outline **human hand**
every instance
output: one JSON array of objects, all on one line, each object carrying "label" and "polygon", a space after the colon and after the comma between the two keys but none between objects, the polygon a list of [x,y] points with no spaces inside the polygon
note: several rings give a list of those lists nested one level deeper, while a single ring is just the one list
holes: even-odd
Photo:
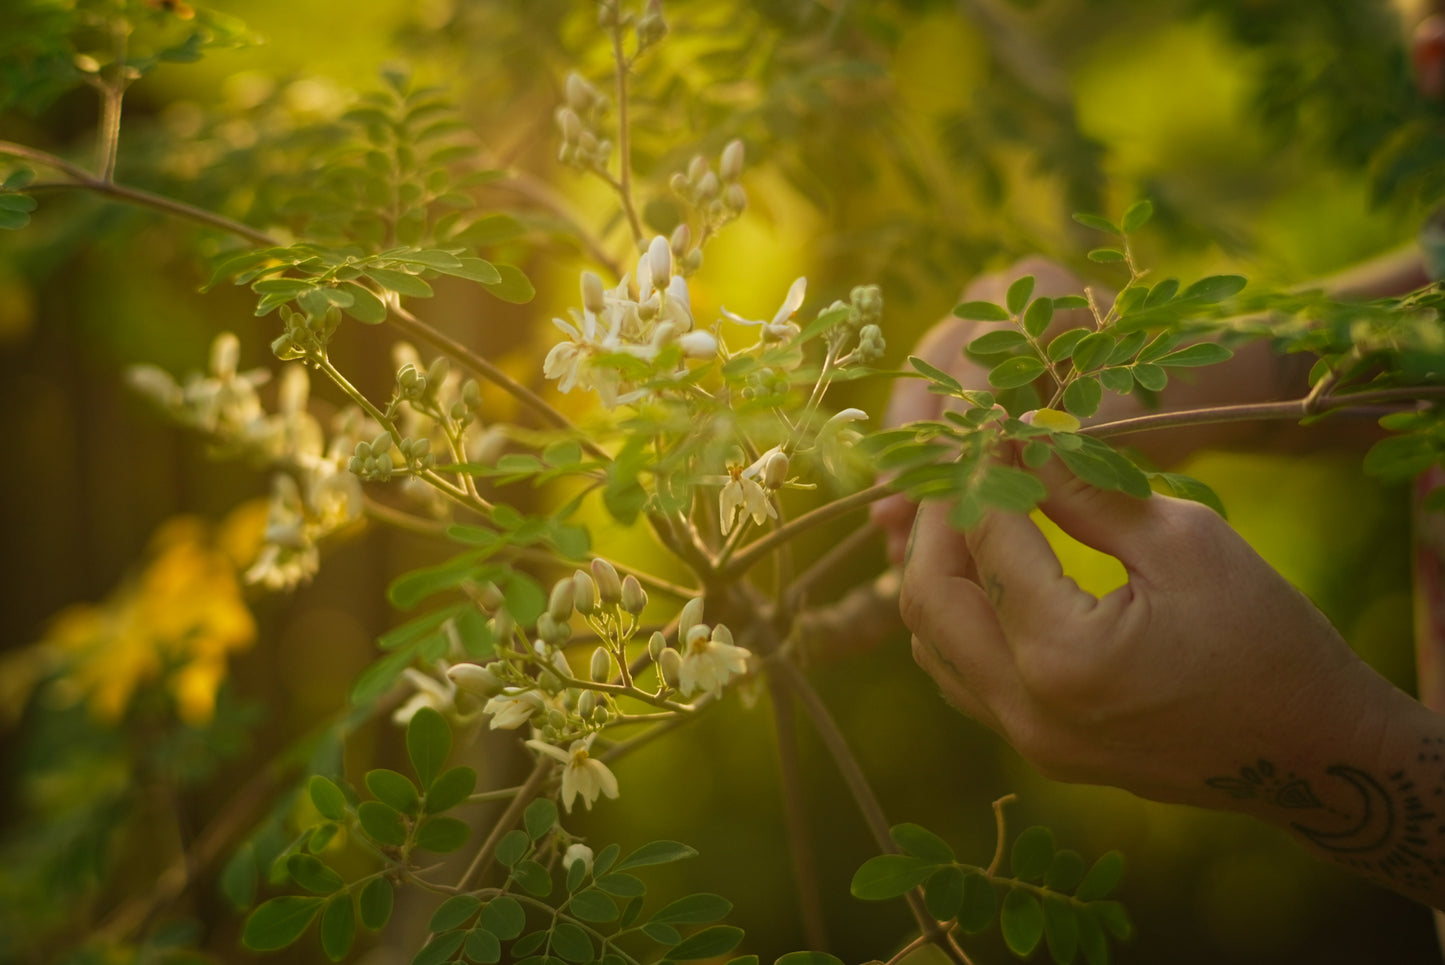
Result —
[{"label": "human hand", "polygon": [[1139,499],[1083,484],[1052,458],[1039,472],[1050,492],[1041,509],[1071,536],[1120,559],[1129,575],[1127,584],[1098,600],[1066,577],[1040,530],[1027,516],[994,512],[965,535],[949,527],[946,505],[928,503],[919,512],[902,586],[901,613],[914,635],[914,656],[956,707],[998,732],[1046,775],[1060,780],[1114,785],[1157,800],[1229,806],[1207,781],[1265,757],[1302,773],[1321,773],[1333,754],[1371,756],[1405,696],[1359,660],[1316,608],[1263,561],[1221,518],[1202,505],[1161,496]]}]

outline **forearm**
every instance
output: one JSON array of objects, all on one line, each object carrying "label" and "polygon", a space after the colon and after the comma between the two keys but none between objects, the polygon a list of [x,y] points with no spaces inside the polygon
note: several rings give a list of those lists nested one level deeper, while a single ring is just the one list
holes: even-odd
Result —
[{"label": "forearm", "polygon": [[1203,799],[1216,807],[1246,812],[1286,830],[1311,852],[1416,900],[1445,910],[1445,718],[1433,713],[1392,687],[1355,713],[1327,713],[1310,740],[1295,751],[1264,740],[1257,758],[1239,761],[1235,769],[1206,779]]}]

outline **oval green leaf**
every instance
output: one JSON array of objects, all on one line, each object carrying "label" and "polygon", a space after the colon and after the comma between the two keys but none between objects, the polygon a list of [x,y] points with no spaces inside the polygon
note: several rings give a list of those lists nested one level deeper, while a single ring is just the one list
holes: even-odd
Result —
[{"label": "oval green leaf", "polygon": [[1043,911],[1037,899],[1025,891],[1014,890],[1009,892],[1003,903],[1000,919],[1001,930],[1008,948],[1016,955],[1022,957],[1029,955],[1043,938],[1044,926]]},{"label": "oval green leaf", "polygon": [[988,382],[996,388],[1003,389],[1015,388],[1029,384],[1045,372],[1045,364],[1034,356],[1017,356],[1005,360],[994,367],[988,375]]},{"label": "oval green leaf", "polygon": [[394,903],[394,893],[392,883],[386,878],[378,877],[367,883],[363,888],[359,896],[358,905],[359,916],[363,926],[370,930],[375,931],[385,926],[390,918]]},{"label": "oval green leaf", "polygon": [[425,798],[423,810],[429,814],[444,812],[466,800],[474,790],[477,780],[476,771],[470,767],[458,766],[443,772],[433,783]]},{"label": "oval green leaf", "polygon": [[351,948],[355,938],[356,926],[355,911],[350,893],[343,893],[334,896],[326,904],[322,912],[319,933],[323,951],[330,961],[335,962],[345,958]]},{"label": "oval green leaf", "polygon": [[422,707],[413,716],[408,724],[406,735],[408,756],[424,790],[428,790],[443,766],[451,748],[451,732],[443,716],[431,707]]},{"label": "oval green leaf", "polygon": [[850,886],[851,893],[859,899],[872,901],[889,899],[901,896],[921,884],[937,870],[938,862],[906,855],[889,854],[871,857],[855,873]]},{"label": "oval green leaf", "polygon": [[267,901],[255,909],[247,919],[242,936],[243,946],[254,951],[269,951],[284,948],[295,942],[305,931],[321,910],[324,899],[310,896],[282,896]]},{"label": "oval green leaf", "polygon": [[708,958],[728,953],[743,940],[744,932],[741,928],[725,925],[716,925],[703,930],[691,936],[671,949],[667,954],[667,958],[680,961]]},{"label": "oval green leaf", "polygon": [[1051,830],[1042,826],[1034,826],[1023,830],[1015,840],[1010,855],[1010,865],[1013,876],[1023,880],[1041,880],[1053,860],[1055,849],[1054,837]]}]

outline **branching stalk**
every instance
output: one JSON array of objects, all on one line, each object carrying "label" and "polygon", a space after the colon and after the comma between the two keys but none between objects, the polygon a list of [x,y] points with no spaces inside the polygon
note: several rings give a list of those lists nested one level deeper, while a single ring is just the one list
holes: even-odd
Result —
[{"label": "branching stalk", "polygon": [[555,762],[549,756],[539,756],[532,771],[516,792],[510,803],[496,822],[487,838],[456,885],[458,891],[465,890],[470,882],[479,876],[492,861],[497,847],[503,837],[520,819],[526,807],[538,794],[550,775]]},{"label": "branching stalk", "polygon": [[734,579],[749,569],[777,547],[787,542],[803,531],[838,518],[886,497],[892,491],[887,483],[879,483],[868,488],[840,498],[802,515],[744,547],[723,567],[719,569],[719,578],[723,580]]}]

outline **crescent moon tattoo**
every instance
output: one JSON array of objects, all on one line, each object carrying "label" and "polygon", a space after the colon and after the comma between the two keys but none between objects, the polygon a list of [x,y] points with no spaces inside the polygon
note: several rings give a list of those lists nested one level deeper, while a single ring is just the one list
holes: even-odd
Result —
[{"label": "crescent moon tattoo", "polygon": [[1332,831],[1308,827],[1297,821],[1291,823],[1292,828],[1323,849],[1338,853],[1364,853],[1378,850],[1390,840],[1395,831],[1396,822],[1395,809],[1390,795],[1373,777],[1361,770],[1342,765],[1326,768],[1326,773],[1339,778],[1354,786],[1362,798],[1358,821],[1350,827]]}]

